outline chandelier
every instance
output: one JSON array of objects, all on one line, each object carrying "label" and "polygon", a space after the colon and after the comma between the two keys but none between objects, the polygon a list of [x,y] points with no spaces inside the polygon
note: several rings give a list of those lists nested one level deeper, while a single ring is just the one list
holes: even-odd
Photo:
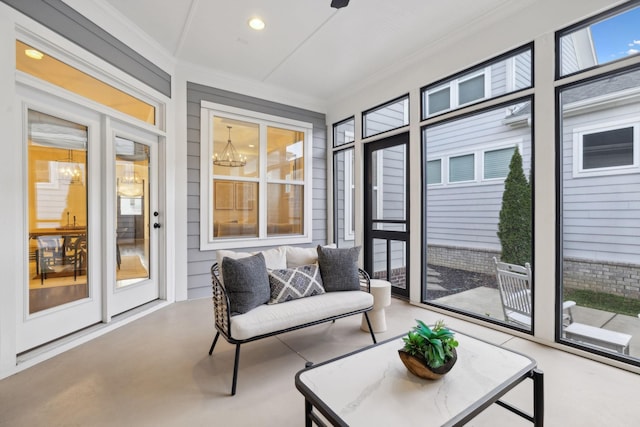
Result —
[{"label": "chandelier", "polygon": [[58,163],[59,164],[58,169],[60,176],[60,178],[70,184],[82,184],[82,172],[78,164],[74,162],[73,158],[73,154],[72,149],[68,150],[68,154],[67,158],[59,160]]},{"label": "chandelier", "polygon": [[229,135],[227,143],[221,154],[214,153],[213,160],[213,164],[218,166],[231,167],[241,167],[246,165],[246,157],[239,154],[232,143],[230,138],[231,126],[226,126],[229,130]]},{"label": "chandelier", "polygon": [[117,192],[118,196],[132,198],[138,198],[144,196],[144,186],[145,182],[143,178],[142,180],[137,173],[129,173],[122,176],[118,177],[116,182]]}]

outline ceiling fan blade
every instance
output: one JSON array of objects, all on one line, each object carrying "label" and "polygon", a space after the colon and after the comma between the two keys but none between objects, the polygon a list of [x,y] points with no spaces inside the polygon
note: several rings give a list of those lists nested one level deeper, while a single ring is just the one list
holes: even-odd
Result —
[{"label": "ceiling fan blade", "polygon": [[338,9],[345,7],[349,4],[349,0],[332,0],[331,5],[331,7]]}]

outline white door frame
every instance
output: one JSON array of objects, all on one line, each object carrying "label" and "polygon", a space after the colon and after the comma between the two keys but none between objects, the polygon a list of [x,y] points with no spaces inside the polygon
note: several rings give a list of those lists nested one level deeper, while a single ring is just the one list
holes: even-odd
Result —
[{"label": "white door frame", "polygon": [[[28,242],[29,224],[28,197],[23,196],[22,253],[22,279],[16,285],[18,289],[16,296],[16,351],[19,353],[101,321],[102,292],[100,288],[101,279],[97,262],[101,257],[100,233],[101,225],[100,211],[102,207],[99,195],[100,169],[100,122],[98,113],[30,87],[20,86],[18,91],[20,108],[22,119],[20,124],[21,130],[22,157],[21,162],[23,170],[21,186],[27,188],[28,161],[27,146],[28,124],[28,110],[33,110],[86,126],[88,135],[87,148],[87,230],[88,256],[87,280],[89,297],[34,313],[29,315],[29,246]],[[22,191],[25,196],[27,191]]]},{"label": "white door frame", "polygon": [[[159,298],[160,293],[159,268],[159,262],[160,242],[162,238],[162,210],[159,205],[159,187],[158,176],[160,143],[158,136],[139,128],[107,118],[105,132],[108,136],[103,145],[106,164],[106,177],[105,206],[111,206],[105,212],[105,237],[104,245],[106,252],[103,265],[105,281],[105,293],[104,304],[105,322],[109,322],[111,317],[138,306]],[[150,147],[150,165],[149,190],[150,201],[148,222],[150,243],[150,279],[123,289],[116,289],[115,267],[116,263],[115,224],[115,208],[117,204],[115,182],[115,152],[114,141],[116,136],[124,138],[146,145]],[[158,222],[161,226],[157,229],[152,227],[154,222]],[[153,212],[159,212],[158,218],[153,216]]]}]

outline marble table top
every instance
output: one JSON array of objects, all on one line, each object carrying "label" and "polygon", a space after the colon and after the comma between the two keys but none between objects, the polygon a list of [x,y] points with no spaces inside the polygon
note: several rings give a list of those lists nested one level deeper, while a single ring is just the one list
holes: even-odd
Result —
[{"label": "marble table top", "polygon": [[397,353],[403,345],[401,336],[357,352],[314,366],[298,373],[295,380],[299,390],[317,407],[321,406],[335,417],[334,423],[353,426],[391,425],[454,425],[471,413],[478,413],[499,396],[526,377],[537,365],[532,358],[456,332],[456,338],[459,342],[457,363],[449,373],[439,380],[425,380],[411,374],[403,365]]}]

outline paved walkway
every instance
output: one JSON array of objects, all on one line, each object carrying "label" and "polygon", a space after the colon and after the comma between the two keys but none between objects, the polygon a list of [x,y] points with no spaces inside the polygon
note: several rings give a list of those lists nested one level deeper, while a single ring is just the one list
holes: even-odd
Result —
[{"label": "paved walkway", "polygon": [[[640,318],[579,306],[575,306],[572,310],[574,321],[585,324],[628,334],[633,336],[630,343],[630,356],[640,359]],[[481,314],[504,321],[504,317],[498,289],[479,287],[433,300],[440,304],[451,306],[461,310]]]}]

